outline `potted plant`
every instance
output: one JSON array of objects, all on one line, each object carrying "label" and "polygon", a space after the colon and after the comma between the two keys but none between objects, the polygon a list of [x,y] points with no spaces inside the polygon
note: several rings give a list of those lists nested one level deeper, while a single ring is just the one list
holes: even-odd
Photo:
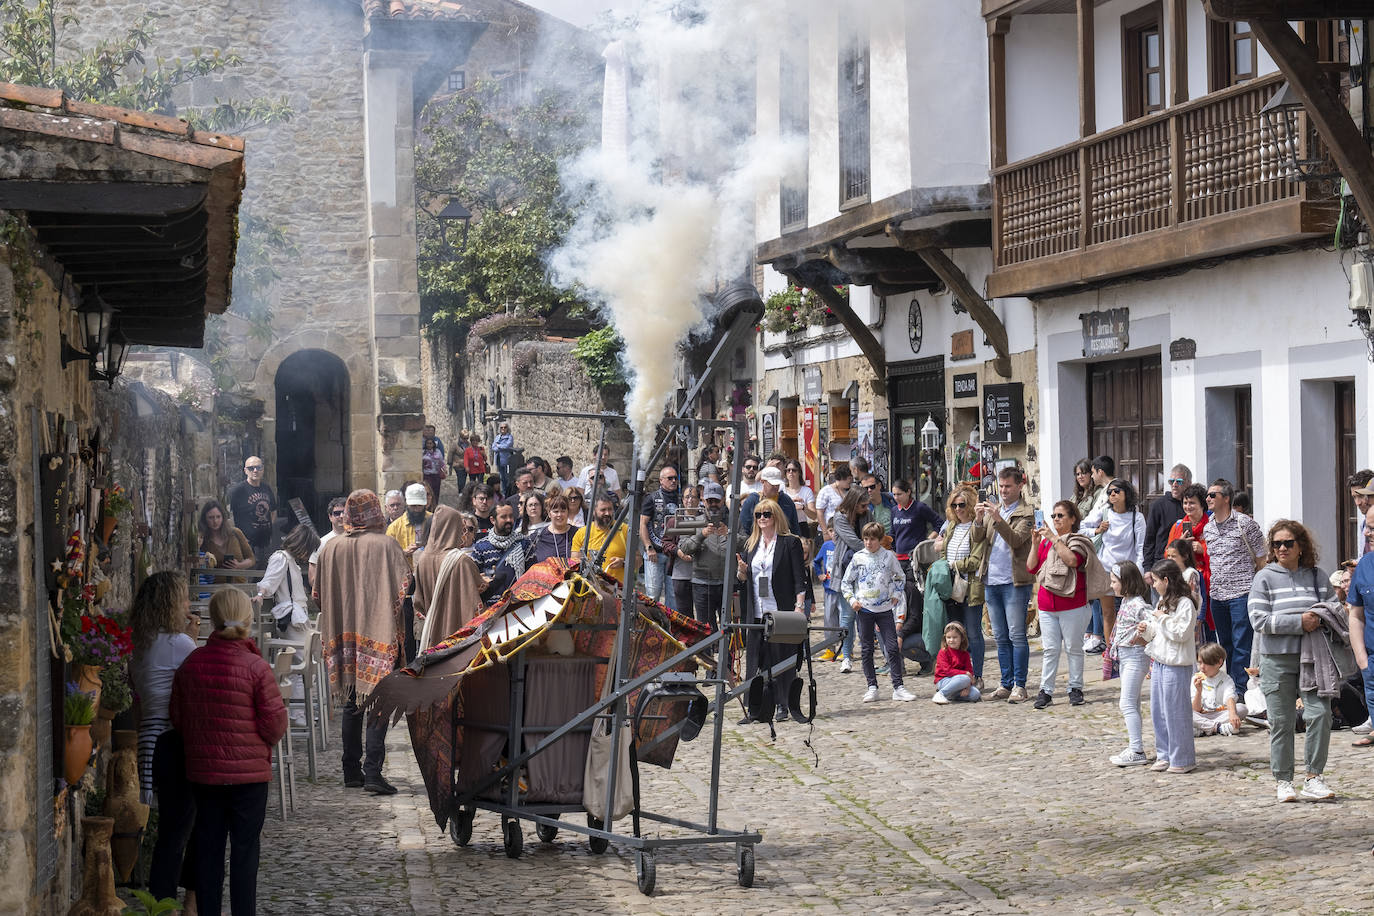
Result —
[{"label": "potted plant", "polygon": [[95,704],[92,695],[80,689],[76,682],[67,682],[63,708],[65,733],[64,754],[64,778],[70,786],[79,783],[85,772],[93,749],[90,727],[95,715]]},{"label": "potted plant", "polygon": [[118,522],[118,516],[132,508],[132,504],[123,488],[117,484],[104,490],[103,503],[101,537],[102,542],[108,545],[114,530]]},{"label": "potted plant", "polygon": [[63,637],[70,652],[74,672],[80,672],[83,689],[91,690],[89,683],[92,673],[96,679],[94,694],[97,702],[104,687],[103,669],[122,664],[132,653],[132,630],[122,622],[123,613],[116,610],[100,611],[92,609],[84,601],[90,586],[81,591],[77,601],[68,603],[63,616]]},{"label": "potted plant", "polygon": [[100,670],[101,686],[96,718],[92,726],[92,736],[96,746],[102,746],[109,739],[114,719],[132,706],[133,697],[126,661],[121,661]]}]

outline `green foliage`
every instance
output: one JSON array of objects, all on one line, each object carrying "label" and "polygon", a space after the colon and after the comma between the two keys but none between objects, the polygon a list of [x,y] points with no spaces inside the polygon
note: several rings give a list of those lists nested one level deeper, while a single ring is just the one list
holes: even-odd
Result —
[{"label": "green foliage", "polygon": [[[765,310],[762,325],[763,329],[776,333],[791,333],[805,330],[809,326],[826,324],[830,314],[828,307],[814,292],[790,284],[785,290],[769,295],[764,302]],[[837,288],[844,298],[848,300],[848,287]]]},{"label": "green foliage", "polygon": [[[456,97],[431,103],[424,115],[423,140],[417,152],[417,182],[419,189],[420,292],[423,320],[429,333],[443,331],[456,334],[475,319],[507,310],[540,317],[561,308],[580,315],[586,307],[577,294],[551,284],[545,263],[548,255],[560,245],[572,223],[576,202],[568,199],[560,177],[560,162],[570,159],[595,140],[597,80],[568,71],[569,82],[581,86],[579,94],[543,87],[520,88],[513,80],[477,83]],[[440,223],[434,218],[452,198],[462,202],[473,214],[464,246],[462,224],[448,224],[446,247]]]},{"label": "green foliage", "polygon": [[121,663],[103,668],[100,675],[102,684],[100,696],[100,705],[106,709],[117,713],[124,712],[132,706],[133,696],[126,664]]},{"label": "green foliage", "polygon": [[17,322],[22,325],[28,321],[30,311],[39,283],[34,267],[32,252],[36,242],[26,222],[13,214],[8,214],[0,224],[0,242],[3,246],[6,258],[10,266],[14,292],[14,314]]},{"label": "green foliage", "polygon": [[138,903],[127,906],[123,911],[124,916],[161,916],[181,911],[181,906],[175,898],[166,898],[159,900],[147,891],[136,889],[132,891]]},{"label": "green foliage", "polygon": [[610,389],[626,387],[628,382],[623,372],[620,356],[624,348],[623,342],[613,327],[605,327],[590,332],[583,336],[574,347],[573,354],[583,367],[592,383],[600,389]]},{"label": "green foliage", "polygon": [[64,724],[68,726],[89,726],[93,720],[95,715],[95,708],[92,694],[80,690],[74,682],[68,683],[64,704]]}]

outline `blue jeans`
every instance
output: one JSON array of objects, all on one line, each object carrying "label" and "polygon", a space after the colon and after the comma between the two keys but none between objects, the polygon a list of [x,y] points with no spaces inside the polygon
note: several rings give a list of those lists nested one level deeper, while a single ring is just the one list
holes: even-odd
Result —
[{"label": "blue jeans", "polygon": [[1249,677],[1245,670],[1250,663],[1253,629],[1248,617],[1248,594],[1230,599],[1212,598],[1211,610],[1217,630],[1218,642],[1227,653],[1227,669],[1235,685],[1238,696],[1243,696],[1248,684]]},{"label": "blue jeans", "polygon": [[1374,650],[1366,646],[1368,662],[1362,673],[1367,713],[1374,717]]},{"label": "blue jeans", "polygon": [[1151,712],[1154,731],[1157,762],[1164,761],[1175,767],[1192,767],[1196,763],[1191,700],[1193,665],[1178,666],[1164,665],[1156,661],[1151,663]]},{"label": "blue jeans", "polygon": [[643,553],[644,563],[644,593],[652,600],[659,601],[672,610],[676,611],[676,600],[671,587],[665,587],[667,580],[667,566],[669,558],[665,552],[657,552],[652,560],[647,552]]},{"label": "blue jeans", "polygon": [[1120,668],[1120,693],[1119,706],[1126,724],[1130,749],[1138,753],[1143,753],[1142,719],[1140,708],[1140,692],[1151,662],[1145,654],[1143,646],[1124,646],[1117,649]]},{"label": "blue jeans", "polygon": [[1103,613],[1101,603],[1099,599],[1093,599],[1090,603],[1092,610],[1090,625],[1086,633],[1099,637],[1104,637],[1104,624]]},{"label": "blue jeans", "polygon": [[[970,654],[975,677],[980,679],[983,675],[985,656],[985,640],[982,628],[983,605],[946,604],[948,622],[957,622],[963,625],[968,635],[968,650]],[[1024,615],[1022,619],[1024,625]]]},{"label": "blue jeans", "polygon": [[874,664],[875,628],[877,632],[877,637],[881,638],[891,680],[894,689],[902,686],[904,679],[903,657],[899,649],[893,615],[890,611],[854,611],[851,605],[851,614],[857,617],[861,646],[862,665],[868,686],[877,686],[876,668]]},{"label": "blue jeans", "polygon": [[840,595],[836,594],[837,601],[839,608],[839,626],[846,629],[842,636],[841,653],[846,658],[853,662],[853,650],[856,632],[856,612],[850,604]]},{"label": "blue jeans", "polygon": [[[978,702],[982,696],[967,674],[960,674],[945,678],[937,682],[936,689],[950,700],[962,702]],[[959,696],[964,689],[969,691],[968,696]]]},{"label": "blue jeans", "polygon": [[985,585],[984,596],[997,646],[998,661],[1001,672],[1001,686],[1010,690],[1013,686],[1022,687],[1026,685],[1029,660],[1029,647],[1026,632],[1026,617],[1032,585]]}]

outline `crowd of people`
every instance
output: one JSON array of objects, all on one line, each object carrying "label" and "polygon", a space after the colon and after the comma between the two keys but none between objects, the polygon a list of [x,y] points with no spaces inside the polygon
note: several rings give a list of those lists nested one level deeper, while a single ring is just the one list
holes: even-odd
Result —
[{"label": "crowd of people", "polygon": [[[1166,491],[1147,506],[1108,455],[1077,463],[1074,492],[1041,512],[1025,498],[1021,468],[1009,465],[985,481],[957,483],[938,509],[918,500],[911,480],[885,484],[861,458],[835,466],[818,492],[807,485],[801,463],[785,454],[741,456],[739,490],[726,486],[731,457],[711,442],[695,458],[657,467],[657,486],[641,495],[637,527],[639,588],[649,597],[714,628],[725,613],[748,623],[778,611],[802,611],[838,635],[819,659],[851,674],[857,653],[865,703],[878,702],[883,675],[896,703],[917,699],[908,673],[931,678],[931,700],[940,706],[998,700],[1045,710],[1060,694],[1060,658],[1067,656],[1066,701],[1082,706],[1088,656],[1101,654],[1103,681],[1117,680],[1127,746],[1106,763],[1182,775],[1196,768],[1196,739],[1266,728],[1278,800],[1332,798],[1323,775],[1332,728],[1352,727],[1359,745],[1374,746],[1374,471],[1361,471],[1348,481],[1361,522],[1361,552],[1327,573],[1308,528],[1287,518],[1262,528],[1228,480],[1196,485],[1186,465],[1171,468]],[[264,607],[276,623],[273,638],[303,651],[318,631],[342,725],[344,785],[383,795],[397,791],[382,775],[387,721],[361,711],[371,690],[392,670],[466,623],[534,564],[550,558],[596,560],[607,575],[624,582],[630,527],[616,517],[627,492],[604,447],[576,474],[572,457],[524,459],[504,422],[493,444],[494,471],[478,436],[463,432],[463,450],[451,455],[427,426],[421,478],[380,496],[366,489],[329,502],[327,533],[280,521],[261,457],[250,456],[224,502],[205,500],[199,514],[201,565],[216,570],[218,583],[252,575],[253,593],[219,588],[207,607],[213,629],[202,641],[184,575],[156,572],[143,582],[131,612],[136,646],[133,674],[141,708],[140,769],[145,797],[162,809],[150,889],[161,899],[187,887],[188,911],[218,912],[228,843],[231,911],[252,913],[260,834],[275,742],[307,713],[299,682],[283,693],[250,634]],[[770,679],[772,695],[751,707],[740,723],[787,721],[791,671]],[[795,652],[748,632],[744,677],[772,668]],[[1042,643],[1039,683],[1029,692],[1030,633]],[[1305,730],[1302,788],[1295,788],[1294,734]],[[1154,756],[1148,755],[1141,698],[1148,679]],[[997,682],[984,685],[988,635],[996,646]],[[730,507],[738,506],[738,542],[729,556]],[[439,501],[449,477],[456,478],[456,508]]]}]

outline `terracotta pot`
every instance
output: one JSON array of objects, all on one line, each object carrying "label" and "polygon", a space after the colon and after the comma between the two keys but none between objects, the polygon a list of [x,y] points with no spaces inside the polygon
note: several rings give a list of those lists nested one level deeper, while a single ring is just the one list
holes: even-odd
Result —
[{"label": "terracotta pot", "polygon": [[65,729],[64,758],[64,778],[69,785],[77,785],[84,775],[94,747],[89,725],[80,726],[68,725]]},{"label": "terracotta pot", "polygon": [[104,746],[109,740],[111,736],[113,722],[118,713],[102,705],[97,707],[97,715],[90,727],[91,734],[94,745],[98,747]]},{"label": "terracotta pot", "polygon": [[107,778],[104,814],[115,821],[111,849],[116,876],[120,882],[127,882],[137,861],[144,828],[148,819],[149,807],[141,802],[139,768],[137,755],[138,731],[118,729],[113,736],[113,751],[106,771]]},{"label": "terracotta pot", "polygon": [[118,518],[109,516],[102,516],[101,521],[101,532],[100,539],[107,547],[110,543],[110,539],[118,523]]},{"label": "terracotta pot", "polygon": [[93,703],[98,709],[102,685],[100,675],[102,670],[99,666],[75,663],[71,667],[71,680],[75,681],[81,691],[92,694]]},{"label": "terracotta pot", "polygon": [[110,847],[110,839],[114,826],[114,820],[106,817],[86,817],[81,822],[84,852],[82,879],[82,894],[68,912],[68,916],[121,916],[126,905],[117,897]]}]

